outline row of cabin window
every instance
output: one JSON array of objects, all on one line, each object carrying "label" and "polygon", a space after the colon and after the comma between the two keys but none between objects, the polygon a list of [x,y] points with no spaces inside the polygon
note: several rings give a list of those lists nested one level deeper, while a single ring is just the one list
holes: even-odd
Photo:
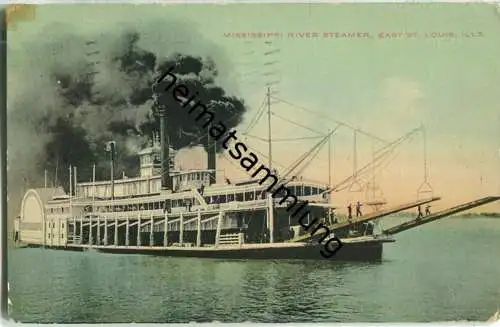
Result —
[{"label": "row of cabin window", "polygon": [[183,174],[173,178],[176,178],[183,182],[186,181],[190,181],[195,180],[193,181],[205,180],[209,178],[209,173],[205,172],[198,172],[194,173],[189,173]]},{"label": "row of cabin window", "polygon": [[[236,201],[251,201],[257,199],[266,199],[266,192],[257,191],[255,192],[250,192],[213,196],[209,196],[203,197],[208,204],[221,203],[226,203]],[[98,212],[109,212],[153,210],[163,210],[164,208],[165,202],[152,202],[139,205],[132,204],[101,207],[98,208]],[[319,188],[309,187],[291,186],[290,191],[299,191],[291,194],[294,194],[298,196],[305,196],[319,194],[324,190]],[[194,203],[194,198],[190,198],[186,199],[172,200],[172,208],[185,207],[189,205],[189,203]],[[88,207],[86,212],[91,212],[91,207]]]},{"label": "row of cabin window", "polygon": [[[158,191],[160,187],[160,183],[156,182],[157,183],[152,183],[148,190],[147,184],[143,184],[142,188],[135,183],[127,184],[121,184],[123,189],[123,194],[128,194],[149,193],[154,193]],[[209,180],[209,173],[204,173],[199,172],[195,173],[184,174],[179,177],[174,177],[179,179],[183,182],[194,180],[198,181],[203,179],[204,180]],[[93,194],[90,192],[91,188],[89,187],[83,187],[83,197],[89,197]],[[110,186],[104,186],[104,192],[95,192],[100,193],[108,194],[111,190]],[[119,187],[120,184],[116,184],[115,188]],[[138,192],[137,189],[142,189],[142,192]]]},{"label": "row of cabin window", "polygon": [[[224,203],[236,201],[240,202],[243,201],[252,201],[256,199],[265,199],[267,195],[266,192],[260,191],[251,192],[217,195],[219,196],[203,197],[207,203]],[[288,188],[292,194],[298,196],[307,196],[321,194],[325,189],[307,186],[292,186]],[[285,196],[284,192],[280,192],[274,197],[279,198]]]},{"label": "row of cabin window", "polygon": [[[56,235],[49,233],[47,235],[48,239],[55,238],[54,236]],[[60,237],[61,238],[63,239],[64,238],[64,234],[61,234]]]},{"label": "row of cabin window", "polygon": [[50,208],[48,209],[51,214],[55,214],[54,213],[58,214],[65,213],[69,213],[69,207],[64,207],[60,208]]},{"label": "row of cabin window", "polygon": [[[55,228],[55,222],[52,221],[48,223],[48,227],[51,228]],[[64,222],[62,222],[61,227],[62,228],[66,227],[65,226]]]},{"label": "row of cabin window", "polygon": [[[149,164],[161,164],[161,160],[159,155],[149,156],[145,155],[147,156],[143,156],[140,158],[140,162],[142,165]],[[170,158],[169,163],[172,168],[174,167],[175,162],[173,158]]]},{"label": "row of cabin window", "polygon": [[[155,193],[160,190],[160,183],[152,183],[149,188],[147,184],[138,185],[134,183],[127,185],[123,184],[123,195],[133,195],[140,194]],[[96,196],[104,196],[102,197],[110,196],[111,192],[111,186],[105,186],[103,187],[96,187]],[[83,193],[83,197],[87,198],[92,197],[93,193],[92,191],[92,187],[84,187],[79,191]],[[115,186],[115,194],[119,191],[120,183]]]}]

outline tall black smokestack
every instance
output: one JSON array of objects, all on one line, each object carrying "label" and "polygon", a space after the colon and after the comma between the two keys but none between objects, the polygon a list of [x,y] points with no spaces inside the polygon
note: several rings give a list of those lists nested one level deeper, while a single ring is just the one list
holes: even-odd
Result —
[{"label": "tall black smokestack", "polygon": [[162,105],[158,111],[160,119],[160,133],[161,155],[161,190],[168,190],[166,189],[173,190],[172,180],[170,174],[170,155],[169,151],[170,147],[169,137],[167,131],[167,121],[165,109]]},{"label": "tall black smokestack", "polygon": [[207,135],[207,140],[208,138],[207,145],[207,169],[212,170],[213,170],[210,174],[210,184],[214,184],[216,181],[216,142],[214,142],[210,136],[211,135]]}]

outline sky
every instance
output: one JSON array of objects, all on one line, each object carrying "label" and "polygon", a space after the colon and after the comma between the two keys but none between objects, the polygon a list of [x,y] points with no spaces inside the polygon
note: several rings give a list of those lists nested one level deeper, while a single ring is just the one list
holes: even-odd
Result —
[{"label": "sky", "polygon": [[[241,136],[265,99],[266,83],[273,82],[272,125],[274,166],[280,171],[321,139],[310,139],[318,134],[309,129],[325,134],[339,121],[390,142],[420,126],[424,125],[427,145],[428,185],[443,199],[434,208],[443,208],[488,195],[500,194],[500,91],[500,14],[495,6],[488,4],[450,4],[319,4],[143,5],[49,5],[36,7],[36,20],[18,23],[9,33],[8,72],[9,85],[8,102],[25,95],[20,91],[31,66],[48,58],[37,58],[36,51],[29,51],[30,45],[71,33],[86,36],[115,34],[126,26],[132,26],[142,31],[141,46],[156,53],[166,49],[213,56],[221,72],[218,82],[230,92],[244,98],[250,108],[238,130]],[[399,147],[391,164],[374,178],[382,193],[376,196],[394,204],[414,200],[418,195],[417,190],[424,181],[424,133],[418,133]],[[354,162],[353,130],[342,125],[334,135],[332,143],[333,162],[331,172],[333,184],[352,174],[354,166],[361,167],[372,159],[372,151],[381,147],[384,143],[357,132],[357,162]],[[328,150],[326,145],[303,173],[305,178],[328,184]],[[244,170],[222,153],[217,166],[235,180],[245,177]],[[333,202],[344,207],[349,201],[366,200],[366,194],[353,186],[349,192],[334,193]],[[178,159],[184,167],[203,165],[205,155],[194,150],[183,150]],[[267,117],[265,113],[249,134],[267,139]],[[246,142],[255,150],[267,154],[267,144],[249,135]],[[243,33],[278,33],[266,38],[240,38],[234,34]],[[345,38],[323,37],[325,33],[358,33],[364,37]],[[500,204],[492,204],[477,211],[500,211]],[[307,32],[317,32],[320,37],[304,37]],[[306,138],[287,142],[278,140],[287,138]],[[302,128],[285,120],[308,127]],[[359,182],[363,185],[372,177]]]}]

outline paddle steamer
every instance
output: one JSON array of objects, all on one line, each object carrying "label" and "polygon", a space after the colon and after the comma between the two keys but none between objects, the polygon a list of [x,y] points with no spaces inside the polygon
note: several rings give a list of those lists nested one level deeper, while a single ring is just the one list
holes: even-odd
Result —
[{"label": "paddle steamer", "polygon": [[[125,177],[115,180],[114,165],[115,142],[109,142],[111,179],[106,181],[95,181],[95,174],[92,182],[78,182],[76,167],[70,167],[69,192],[49,187],[28,190],[22,201],[20,214],[15,223],[14,239],[21,245],[78,251],[91,251],[119,253],[151,254],[165,256],[200,257],[230,259],[301,259],[324,260],[325,244],[332,235],[324,235],[324,229],[312,235],[289,212],[285,194],[266,192],[269,186],[264,175],[256,179],[233,183],[225,176],[218,176],[215,146],[213,142],[207,146],[207,166],[201,169],[181,169],[175,165],[176,152],[168,144],[165,116],[161,115],[160,134],[153,137],[148,147],[139,152],[140,165],[139,176],[131,178]],[[307,225],[316,221],[324,224],[339,237],[343,247],[327,260],[381,260],[383,243],[394,242],[393,235],[471,208],[495,201],[500,197],[487,197],[444,210],[376,233],[372,221],[388,215],[439,200],[439,197],[430,197],[385,209],[380,208],[386,202],[374,203],[375,211],[349,220],[336,217],[330,194],[332,187],[303,180],[288,171],[278,178],[301,201],[308,201]],[[388,153],[401,142],[401,138],[384,148]],[[324,144],[322,139],[316,146]]]},{"label": "paddle steamer", "polygon": [[[16,236],[19,242],[27,245],[80,251],[91,248],[102,252],[125,253],[141,253],[172,256],[210,257],[239,259],[252,258],[287,259],[323,259],[321,252],[324,246],[317,238],[325,236],[307,237],[310,231],[305,230],[287,209],[289,202],[281,201],[284,195],[271,196],[263,176],[257,179],[233,183],[226,177],[217,176],[215,144],[207,146],[207,168],[182,170],[175,165],[175,150],[167,143],[165,118],[162,114],[160,134],[153,137],[148,147],[139,152],[140,166],[139,176],[131,178],[125,177],[116,180],[83,182],[78,181],[76,167],[70,168],[70,185],[68,195],[60,188],[30,189],[24,196],[20,215],[17,222]],[[333,258],[339,260],[379,260],[382,255],[382,243],[394,241],[389,238],[373,236],[372,224],[350,224],[345,228],[336,229],[335,234],[342,238],[343,247]],[[307,222],[319,221],[328,226],[337,223],[327,186],[305,181],[295,175],[282,180],[299,201],[309,201]],[[114,142],[109,142],[111,156],[111,176],[114,177]]]}]

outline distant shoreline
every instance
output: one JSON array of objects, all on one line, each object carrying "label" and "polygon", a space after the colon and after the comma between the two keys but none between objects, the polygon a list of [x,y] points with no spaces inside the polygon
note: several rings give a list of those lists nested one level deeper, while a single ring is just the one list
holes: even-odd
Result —
[{"label": "distant shoreline", "polygon": [[464,213],[466,214],[461,214],[453,216],[451,217],[458,218],[500,218],[500,213]]},{"label": "distant shoreline", "polygon": [[[492,213],[465,213],[453,215],[448,218],[461,218],[465,219],[466,218],[470,219],[483,218],[500,218],[500,214],[499,212],[496,212]],[[416,214],[407,212],[402,212],[391,215],[393,217],[407,217],[416,216]]]}]

